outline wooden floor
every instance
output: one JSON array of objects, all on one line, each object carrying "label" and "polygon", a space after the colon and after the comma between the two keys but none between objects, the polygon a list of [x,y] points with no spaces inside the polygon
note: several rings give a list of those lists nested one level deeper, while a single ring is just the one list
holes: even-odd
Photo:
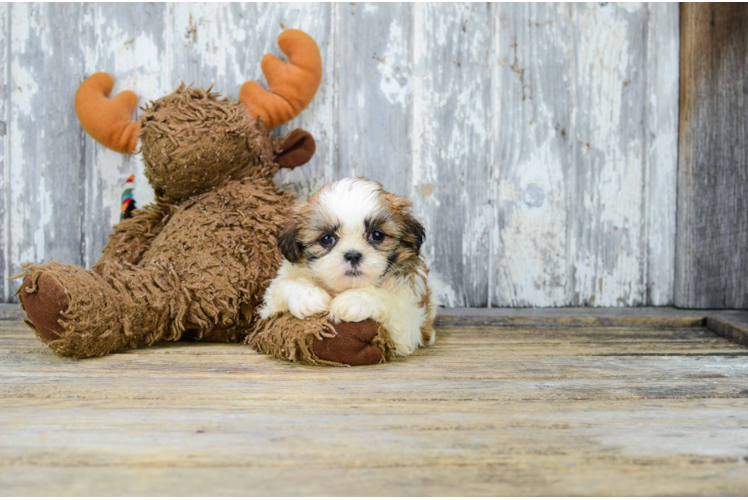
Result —
[{"label": "wooden floor", "polygon": [[259,355],[244,345],[172,343],[84,362],[60,358],[41,345],[18,319],[0,321],[0,495],[476,495],[748,495],[748,350],[701,327],[675,322],[667,326],[462,326],[439,329],[436,345],[407,359],[368,368],[317,368],[294,365]]}]

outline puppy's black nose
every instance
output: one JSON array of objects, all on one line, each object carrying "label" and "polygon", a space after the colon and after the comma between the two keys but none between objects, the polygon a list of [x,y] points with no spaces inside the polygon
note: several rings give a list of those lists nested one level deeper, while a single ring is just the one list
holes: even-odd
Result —
[{"label": "puppy's black nose", "polygon": [[359,252],[354,251],[350,251],[344,254],[344,259],[348,262],[353,266],[357,266],[360,262],[362,258],[362,254]]}]

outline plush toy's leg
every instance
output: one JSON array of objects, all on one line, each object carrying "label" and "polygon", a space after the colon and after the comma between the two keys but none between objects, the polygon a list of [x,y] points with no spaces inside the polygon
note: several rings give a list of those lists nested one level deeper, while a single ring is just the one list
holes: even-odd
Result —
[{"label": "plush toy's leg", "polygon": [[355,323],[332,324],[322,315],[301,320],[287,313],[264,320],[259,320],[244,342],[251,345],[259,352],[270,354],[281,359],[309,364],[346,365],[361,365],[374,364],[386,361],[395,353],[395,348],[389,334],[383,326],[372,320]]},{"label": "plush toy's leg", "polygon": [[33,328],[41,339],[59,354],[80,358],[104,355],[137,347],[166,338],[177,338],[184,328],[183,319],[186,308],[184,296],[180,289],[178,277],[165,266],[155,265],[148,269],[135,268],[127,264],[107,263],[98,273],[75,266],[53,262],[46,264],[30,264],[25,266],[24,280],[18,292],[21,303],[29,318],[28,324]]}]

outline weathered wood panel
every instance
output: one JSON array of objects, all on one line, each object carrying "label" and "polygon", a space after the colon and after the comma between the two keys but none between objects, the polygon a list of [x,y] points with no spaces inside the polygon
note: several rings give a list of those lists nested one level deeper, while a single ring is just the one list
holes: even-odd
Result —
[{"label": "weathered wood panel", "polygon": [[571,39],[575,30],[571,19],[573,6],[565,4],[536,4],[497,4],[493,6],[496,38],[493,60],[493,139],[491,143],[494,194],[493,198],[495,219],[492,231],[492,265],[491,304],[502,306],[532,306],[545,307],[577,304],[574,300],[569,242],[573,237],[571,229],[570,195],[573,182],[572,166],[573,65]]},{"label": "weathered wood panel", "polygon": [[[167,5],[154,3],[142,4],[100,3],[86,5],[84,28],[86,37],[81,41],[85,55],[85,76],[101,71],[107,71],[115,77],[114,94],[126,89],[132,90],[140,97],[140,106],[172,91],[172,73],[166,59],[167,47],[166,13]],[[119,221],[120,211],[119,205],[125,180],[133,173],[143,171],[141,155],[128,156],[114,152],[102,146],[83,133],[85,152],[85,179],[86,193],[84,214],[85,219],[84,266],[89,267],[95,263],[101,253],[113,225]],[[141,207],[145,199],[137,201]]]},{"label": "weathered wood panel", "polygon": [[[482,4],[419,4],[414,6],[414,74],[413,83],[414,103],[413,112],[411,185],[409,194],[425,224],[427,237],[423,250],[432,267],[447,278],[450,288],[450,300],[458,304],[485,306],[488,300],[490,234],[494,223],[492,205],[492,172],[490,167],[488,142],[489,121],[492,111],[490,58],[492,51],[492,23],[490,6]],[[452,276],[464,276],[470,279],[453,280]]]},{"label": "weathered wood panel", "polygon": [[270,52],[281,56],[276,44],[278,35],[285,29],[293,27],[304,30],[312,36],[318,44],[323,60],[323,79],[313,102],[298,118],[278,129],[276,133],[283,135],[295,128],[302,128],[312,133],[316,142],[316,151],[312,161],[300,168],[281,171],[278,175],[279,182],[287,188],[296,191],[301,197],[307,197],[331,179],[337,178],[338,174],[334,170],[339,163],[336,158],[337,144],[335,143],[337,134],[335,113],[338,105],[336,66],[336,33],[333,27],[337,21],[338,11],[343,5],[320,3],[295,3],[291,4],[253,4],[256,18],[256,25],[263,28],[249,27],[249,31],[255,33],[254,37],[260,37],[252,45],[253,49],[250,58],[248,79],[256,79],[264,85],[265,80],[260,67],[260,62],[263,55]]},{"label": "weathered wood panel", "polygon": [[725,311],[714,315],[707,318],[706,326],[719,335],[731,341],[748,347],[748,312],[744,311]]},{"label": "weathered wood panel", "polygon": [[10,45],[9,36],[9,7],[7,3],[3,3],[0,7],[0,134],[0,189],[0,279],[2,283],[0,287],[0,302],[8,302],[13,285],[5,278],[9,275],[8,234],[9,218],[8,203],[9,165],[8,157],[9,153],[8,129],[10,106],[9,92],[10,88],[8,80],[9,49]]},{"label": "weathered wood panel", "polygon": [[572,58],[574,80],[571,84],[574,110],[570,134],[572,157],[569,233],[569,268],[574,305],[643,305],[646,301],[645,271],[646,267],[644,220],[644,147],[645,49],[647,10],[645,4],[574,5],[572,42],[575,49]]},{"label": "weathered wood panel", "polygon": [[538,327],[438,329],[436,344],[408,358],[381,365],[351,368],[319,368],[294,365],[258,354],[243,345],[170,343],[97,359],[71,361],[43,348],[21,321],[0,321],[0,491],[7,495],[130,494],[405,495],[688,495],[746,494],[748,486],[746,473],[748,350],[701,328]]},{"label": "weathered wood panel", "polygon": [[682,307],[748,308],[748,198],[745,193],[748,182],[748,44],[748,4],[742,3],[720,4],[682,4],[681,11],[680,139],[679,144],[678,203],[675,304]]},{"label": "weathered wood panel", "polygon": [[324,73],[322,84],[310,107],[298,118],[277,130],[280,136],[298,126],[312,133],[317,143],[317,151],[311,163],[299,169],[281,172],[278,177],[280,183],[304,196],[322,186],[323,180],[335,178],[332,166],[337,163],[332,156],[334,149],[333,90],[335,82],[333,44],[331,22],[333,5],[325,4],[248,4],[186,3],[171,5],[168,15],[169,30],[173,33],[172,58],[172,89],[181,82],[206,87],[213,85],[213,90],[235,99],[242,84],[250,79],[266,84],[260,65],[263,55],[269,52],[282,57],[276,43],[277,37],[284,29],[292,27],[306,31],[316,40],[322,54]]},{"label": "weathered wood panel", "polygon": [[[310,33],[320,45],[325,71],[318,97],[301,116],[277,132],[303,126],[317,137],[317,155],[307,166],[279,173],[278,182],[304,195],[341,176],[362,175],[381,181],[388,189],[410,197],[429,234],[423,251],[449,286],[445,301],[452,306],[603,306],[664,305],[672,302],[675,246],[674,215],[677,146],[678,14],[676,5],[556,4],[196,4],[76,4],[64,6],[10,6],[4,33],[8,62],[8,144],[0,210],[6,209],[0,243],[3,277],[17,271],[21,260],[63,260],[90,266],[98,257],[111,225],[117,221],[122,184],[127,176],[144,168],[139,157],[124,157],[103,148],[80,132],[72,108],[73,91],[85,76],[104,69],[116,76],[115,92],[129,87],[139,93],[141,105],[174,89],[180,81],[208,86],[232,98],[246,79],[264,81],[259,64],[264,52],[280,55],[275,40],[284,27],[298,27]],[[141,185],[137,200],[142,205],[153,196]],[[29,12],[16,29],[12,24],[19,11]],[[5,300],[17,284],[6,285]],[[52,23],[49,12],[61,12]]]},{"label": "weathered wood panel", "polygon": [[[7,197],[9,214],[6,238],[9,262],[6,266],[10,275],[18,273],[22,262],[52,259],[84,265],[83,243],[85,236],[84,216],[85,198],[84,139],[72,105],[72,98],[84,75],[85,54],[81,45],[84,34],[84,15],[86,8],[81,4],[20,4],[9,4],[10,60],[9,82],[10,111]],[[112,206],[119,203],[111,199]]]},{"label": "weathered wood panel", "polygon": [[505,326],[528,327],[534,326],[587,327],[653,327],[677,328],[705,326],[715,312],[704,310],[686,310],[666,307],[610,308],[587,308],[567,307],[565,308],[441,308],[437,314],[436,325],[444,327],[479,326]]},{"label": "weathered wood panel", "polygon": [[496,47],[494,125],[496,138],[492,145],[496,181],[493,265],[492,303],[504,306],[632,305],[667,304],[672,300],[674,239],[677,114],[677,6],[536,4],[496,4]]},{"label": "weathered wood panel", "polygon": [[[0,474],[0,486],[14,496],[59,495],[61,490],[70,496],[110,496],[112,491],[133,496],[189,496],[199,492],[207,495],[238,496],[250,494],[260,496],[349,496],[366,494],[374,496],[558,496],[562,491],[571,496],[608,496],[625,492],[632,496],[697,496],[724,495],[741,496],[745,495],[744,465],[739,462],[726,464],[710,458],[676,461],[654,459],[646,465],[639,463],[631,465],[627,474],[611,473],[608,468],[610,457],[597,456],[594,463],[588,463],[584,475],[570,474],[569,467],[577,467],[576,461],[568,465],[552,464],[547,458],[510,467],[501,458],[482,465],[446,463],[440,466],[404,465],[397,469],[398,477],[393,479],[393,469],[389,467],[348,466],[325,469],[326,484],[320,484],[320,470],[306,466],[278,468],[255,465],[251,467],[231,466],[217,468],[196,466],[160,467],[147,469],[137,466],[96,467],[84,472],[80,467],[55,466],[42,470],[38,467],[18,465],[4,467]],[[722,477],[728,478],[723,485],[719,483]]]},{"label": "weathered wood panel", "polygon": [[169,18],[173,35],[173,54],[171,87],[176,87],[180,82],[208,88],[211,84],[218,93],[236,98],[242,82],[256,77],[247,73],[248,66],[256,67],[249,58],[258,37],[255,29],[250,28],[256,24],[250,3],[176,3],[171,6]]},{"label": "weathered wood panel", "polygon": [[645,112],[645,166],[644,189],[647,194],[644,215],[647,229],[645,235],[647,248],[646,291],[647,305],[659,305],[672,303],[675,277],[675,248],[677,193],[678,132],[679,70],[679,5],[675,3],[649,3],[648,7],[649,17],[647,21],[646,56],[646,79],[644,100]]},{"label": "weathered wood panel", "polygon": [[335,39],[336,47],[333,63],[337,69],[336,86],[337,105],[336,110],[337,155],[335,165],[335,176],[362,176],[378,179],[387,189],[407,195],[410,185],[411,145],[413,114],[413,50],[414,36],[411,24],[414,5],[402,3],[383,4],[341,4],[336,7]]}]

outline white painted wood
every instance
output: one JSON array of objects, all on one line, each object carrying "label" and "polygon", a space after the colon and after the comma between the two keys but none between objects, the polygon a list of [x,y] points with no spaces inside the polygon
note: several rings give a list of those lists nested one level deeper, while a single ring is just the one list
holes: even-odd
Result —
[{"label": "white painted wood", "polygon": [[182,80],[186,83],[207,88],[212,84],[217,92],[236,98],[241,84],[248,79],[247,74],[248,65],[253,66],[248,57],[257,43],[256,30],[252,29],[256,21],[251,11],[251,4],[241,3],[230,4],[220,3],[177,3],[172,6],[173,10],[170,20],[174,36],[173,41],[172,87],[176,87]]},{"label": "white painted wood", "polygon": [[[84,157],[83,136],[72,105],[72,98],[84,75],[84,53],[81,47],[85,7],[81,4],[19,4],[9,5],[10,73],[8,81],[10,89],[9,158],[7,191],[9,216],[6,237],[9,258],[8,273],[12,275],[18,273],[23,262],[53,259],[68,263],[83,264],[82,242],[84,237]],[[14,292],[16,285],[10,285]]]},{"label": "white painted wood", "polygon": [[486,305],[488,292],[489,238],[494,223],[491,202],[491,171],[489,162],[488,125],[491,114],[491,74],[489,63],[491,51],[492,27],[489,4],[419,4],[414,6],[414,41],[413,114],[411,184],[410,195],[419,216],[423,220],[427,235],[424,252],[431,267],[445,278],[449,293],[445,298],[449,305]]},{"label": "white painted wood", "polygon": [[677,152],[678,6],[597,4],[583,5],[503,4],[494,6],[497,61],[494,71],[494,120],[495,216],[497,221],[493,238],[492,303],[503,306],[555,306],[578,305],[609,306],[662,305],[672,302],[675,210],[675,180]]},{"label": "white painted wood", "polygon": [[401,194],[409,195],[410,176],[412,124],[416,119],[413,115],[413,53],[416,34],[412,33],[412,13],[416,5],[401,3],[375,4],[341,4],[337,6],[336,42],[335,65],[337,69],[337,157],[335,174],[341,176],[365,176],[383,183],[386,189]]},{"label": "white painted wood", "polygon": [[674,301],[676,231],[679,110],[679,65],[680,40],[679,5],[675,3],[652,3],[648,5],[649,17],[647,24],[646,94],[644,103],[646,116],[645,147],[647,204],[645,212],[647,228],[646,236],[647,248],[647,305],[669,304]]},{"label": "white painted wood", "polygon": [[642,209],[644,201],[644,142],[645,50],[647,10],[645,5],[575,4],[572,10],[574,79],[572,85],[573,110],[571,126],[572,154],[571,217],[569,223],[571,231],[569,256],[574,305],[605,306],[644,305],[646,291],[644,270],[646,266],[644,219]]},{"label": "white painted wood", "polygon": [[169,16],[169,28],[173,34],[172,88],[182,81],[206,88],[212,84],[215,91],[235,99],[242,84],[248,80],[255,80],[266,85],[260,65],[263,54],[269,53],[284,58],[276,43],[278,35],[286,28],[292,27],[304,30],[314,38],[320,48],[325,72],[321,86],[312,104],[302,115],[277,131],[281,135],[297,127],[311,131],[317,142],[317,151],[311,163],[293,172],[285,171],[279,174],[279,182],[303,195],[319,187],[322,179],[332,178],[333,105],[334,63],[331,22],[332,8],[329,4],[254,4],[184,3],[171,5],[172,12]]},{"label": "white painted wood", "polygon": [[8,159],[9,153],[8,134],[9,114],[10,110],[9,103],[9,87],[8,83],[9,69],[9,28],[10,24],[8,4],[0,4],[0,11],[0,134],[0,257],[0,278],[3,282],[0,286],[0,301],[7,302],[14,286],[4,278],[9,275],[8,235],[9,219],[8,203],[9,169],[9,163]]},{"label": "white painted wood", "polygon": [[573,41],[572,7],[567,4],[537,4],[495,4],[492,9],[495,36],[492,59],[492,139],[490,143],[493,186],[494,220],[492,235],[492,263],[491,302],[493,306],[532,306],[545,307],[573,305],[572,276],[569,242],[571,238],[571,191],[573,183]]},{"label": "white painted wood", "polygon": [[[85,58],[85,76],[101,71],[107,71],[115,77],[114,94],[126,89],[131,90],[139,96],[139,106],[144,106],[149,102],[173,90],[171,72],[166,62],[167,26],[167,5],[154,3],[142,4],[99,3],[86,5],[84,25],[87,38],[82,41]],[[96,262],[111,232],[111,227],[119,221],[121,194],[128,175],[142,173],[144,167],[140,155],[129,156],[116,153],[102,146],[83,133],[85,150],[86,196],[84,249],[85,266],[89,267]],[[138,193],[137,205],[142,206],[151,200],[143,198],[141,189]],[[146,180],[139,175],[137,181],[142,183]]]},{"label": "white painted wood", "polygon": [[[99,146],[79,130],[72,106],[74,91],[86,75],[105,70],[115,75],[115,91],[134,89],[142,105],[173,90],[181,81],[207,86],[234,99],[244,80],[264,81],[259,62],[266,51],[281,56],[275,40],[283,28],[296,27],[309,32],[320,46],[325,73],[316,100],[301,116],[276,131],[281,134],[300,126],[317,138],[317,154],[307,166],[279,173],[278,182],[304,195],[341,176],[362,175],[381,181],[387,189],[409,196],[428,232],[424,253],[448,286],[448,306],[625,306],[670,304],[673,296],[678,100],[678,5],[665,4],[194,4],[89,4],[4,6],[0,50],[5,55],[0,112],[8,128],[2,146],[3,175],[0,179],[0,267],[4,278],[16,272],[23,261],[57,260],[91,266],[118,217],[122,185],[129,174],[143,171],[140,157],[124,157]],[[11,283],[1,291],[5,301],[18,285]]]},{"label": "white painted wood", "polygon": [[333,167],[337,164],[335,157],[336,145],[335,112],[337,108],[336,95],[336,73],[335,39],[337,35],[334,19],[341,5],[321,3],[301,3],[281,4],[259,3],[253,5],[256,19],[255,26],[261,26],[263,30],[252,29],[260,39],[252,44],[253,50],[250,56],[247,79],[255,79],[266,85],[264,76],[261,71],[260,62],[264,53],[272,53],[279,57],[284,57],[276,45],[277,38],[284,29],[294,27],[305,31],[314,38],[319,47],[323,63],[323,79],[316,95],[310,106],[299,116],[287,124],[278,128],[275,134],[284,135],[297,127],[308,131],[315,137],[316,145],[315,155],[309,163],[293,170],[282,170],[278,175],[278,181],[288,189],[295,190],[301,197],[307,197],[329,180],[337,177]]}]

